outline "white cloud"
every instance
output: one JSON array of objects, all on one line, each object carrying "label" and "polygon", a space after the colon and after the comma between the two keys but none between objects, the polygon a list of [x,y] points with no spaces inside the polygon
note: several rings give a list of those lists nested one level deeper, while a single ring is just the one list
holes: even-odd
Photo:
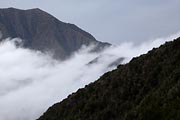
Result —
[{"label": "white cloud", "polygon": [[[128,62],[132,57],[137,56],[141,54],[146,52],[154,47],[158,47],[158,46],[166,41],[171,40],[180,36],[180,33],[179,33],[169,38],[164,38],[158,39],[144,43],[140,45],[136,46],[130,43],[126,43],[116,46],[107,49],[101,53],[88,53],[87,48],[82,49],[72,56],[71,59],[64,61],[58,61],[51,58],[48,54],[44,54],[40,52],[22,48],[16,46],[12,39],[11,41],[7,40],[0,44],[0,109],[1,107],[0,116],[0,120],[33,120],[37,118],[45,112],[48,107],[61,100],[71,93],[75,91],[79,88],[95,80],[105,72],[113,69],[116,67],[106,67],[111,63],[121,57],[127,58],[122,62],[124,63]],[[100,58],[95,62],[90,65],[86,65],[93,60],[98,57]]]}]

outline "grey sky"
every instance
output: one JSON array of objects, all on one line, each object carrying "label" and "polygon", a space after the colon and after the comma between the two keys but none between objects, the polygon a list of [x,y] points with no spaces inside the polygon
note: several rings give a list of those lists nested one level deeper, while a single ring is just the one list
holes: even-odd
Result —
[{"label": "grey sky", "polygon": [[12,7],[24,9],[33,8],[39,8],[51,14],[56,17],[60,20],[66,22],[73,23],[90,33],[100,41],[105,41],[113,43],[120,43],[123,41],[132,41],[137,43],[143,41],[159,37],[167,36],[174,33],[180,31],[180,13],[179,15],[180,7],[180,0],[120,0],[45,0],[0,0],[0,8]]}]

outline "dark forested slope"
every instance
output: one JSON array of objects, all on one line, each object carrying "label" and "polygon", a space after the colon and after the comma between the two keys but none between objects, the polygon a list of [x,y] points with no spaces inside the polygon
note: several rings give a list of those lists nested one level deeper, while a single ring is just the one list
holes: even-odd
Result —
[{"label": "dark forested slope", "polygon": [[96,50],[98,50],[110,45],[110,44],[97,41],[93,36],[79,28],[73,24],[65,23],[60,21],[51,15],[39,9],[19,10],[20,9],[10,8],[2,8],[4,9],[0,9],[0,35],[2,32],[2,38],[0,38],[0,41],[5,38],[9,37],[13,38],[18,37],[22,39],[23,39],[24,47],[42,51],[50,51],[54,52],[55,56],[58,58],[65,58],[72,54],[72,53],[80,48],[84,45],[96,44],[97,46]]},{"label": "dark forested slope", "polygon": [[100,79],[95,82],[88,85],[84,88],[79,90],[71,95],[66,99],[61,102],[54,105],[47,110],[38,120],[180,120],[180,37],[172,42],[169,42],[164,45],[160,46],[160,48],[154,49],[146,54],[139,57],[133,59],[127,64],[123,65],[119,65],[117,69],[114,70],[103,75]]}]

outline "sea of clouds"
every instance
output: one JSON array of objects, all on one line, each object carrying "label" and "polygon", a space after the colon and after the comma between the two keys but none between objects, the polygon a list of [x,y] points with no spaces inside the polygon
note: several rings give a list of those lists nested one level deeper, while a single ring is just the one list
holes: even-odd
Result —
[{"label": "sea of clouds", "polygon": [[[18,44],[21,40],[17,38],[11,39],[9,38],[0,43],[0,109],[0,120],[33,120],[37,118],[45,112],[49,107],[55,103],[60,101],[67,97],[71,93],[98,79],[102,75],[106,72],[116,68],[116,65],[112,66],[108,66],[120,58],[124,58],[121,62],[122,64],[127,63],[134,57],[138,56],[142,54],[146,53],[153,48],[159,46],[167,41],[172,40],[180,36],[180,32],[173,35],[165,38],[161,38],[147,41],[143,43],[138,45],[134,45],[133,43],[123,43],[119,45],[110,47],[103,51],[99,53],[95,53],[89,52],[94,46],[88,47],[84,47],[71,56],[69,60],[63,61],[54,59],[50,53],[42,53],[38,51],[23,48]],[[91,63],[94,59],[96,61]]]}]

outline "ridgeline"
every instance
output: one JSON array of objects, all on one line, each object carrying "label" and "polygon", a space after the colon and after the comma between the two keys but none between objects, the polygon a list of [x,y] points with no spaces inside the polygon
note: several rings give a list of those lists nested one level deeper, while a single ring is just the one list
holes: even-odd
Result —
[{"label": "ridgeline", "polygon": [[110,72],[106,73],[95,82],[88,85],[74,93],[70,95],[60,103],[57,103],[48,109],[38,120],[180,120],[180,38],[179,38],[171,42],[168,42],[161,46],[150,51],[146,54],[139,56],[141,57],[134,58],[127,64],[123,65],[119,65],[118,68]]}]

